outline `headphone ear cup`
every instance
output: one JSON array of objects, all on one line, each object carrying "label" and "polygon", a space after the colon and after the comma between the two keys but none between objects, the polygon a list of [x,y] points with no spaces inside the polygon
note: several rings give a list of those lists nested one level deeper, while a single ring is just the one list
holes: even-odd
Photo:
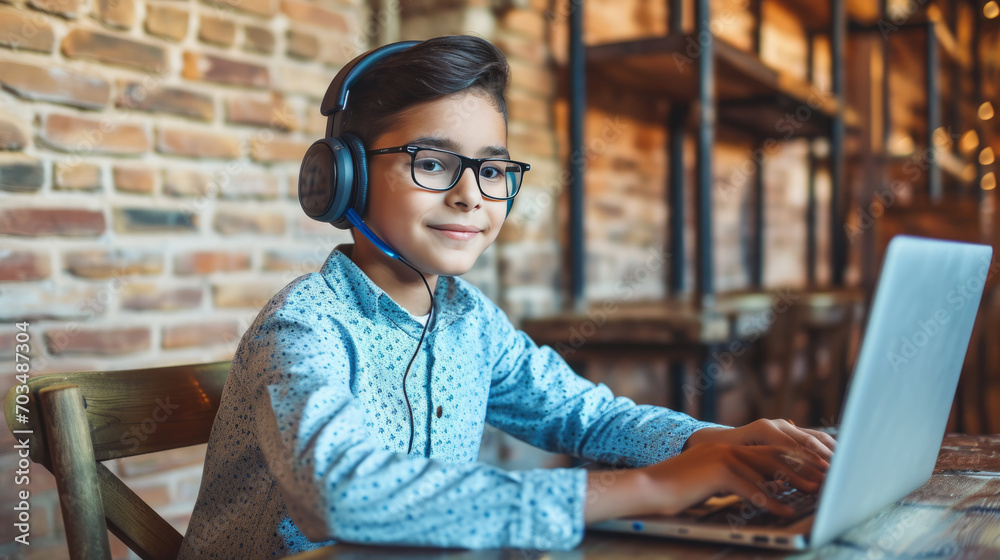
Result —
[{"label": "headphone ear cup", "polygon": [[353,198],[352,187],[354,180],[354,166],[350,152],[346,145],[338,138],[326,138],[317,141],[309,147],[304,157],[299,171],[298,192],[300,204],[307,215],[314,220],[331,223],[342,230],[351,226],[344,216]]},{"label": "headphone ear cup", "polygon": [[345,133],[341,135],[340,139],[349,150],[354,167],[354,181],[352,187],[352,195],[351,206],[359,216],[364,217],[367,205],[368,173],[368,169],[365,148],[362,141],[355,135],[349,133]]}]

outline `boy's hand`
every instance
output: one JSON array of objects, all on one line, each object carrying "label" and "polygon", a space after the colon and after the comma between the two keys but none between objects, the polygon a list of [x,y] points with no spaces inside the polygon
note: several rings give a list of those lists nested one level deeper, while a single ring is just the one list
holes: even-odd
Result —
[{"label": "boy's hand", "polygon": [[780,447],[793,456],[802,456],[802,460],[809,460],[816,454],[828,465],[836,446],[836,442],[830,435],[819,431],[799,428],[787,420],[761,419],[738,428],[704,428],[693,433],[683,447],[685,451],[706,443],[721,443],[750,446],[763,445],[771,445]]},{"label": "boy's hand", "polygon": [[656,514],[676,514],[715,495],[736,494],[754,506],[782,515],[791,515],[793,510],[775,499],[776,494],[784,490],[785,482],[805,492],[817,492],[825,476],[825,462],[813,453],[815,460],[805,462],[790,456],[786,447],[767,445],[736,445],[721,443],[701,443],[676,456],[651,466],[618,473],[610,483],[599,472],[590,473],[585,519],[588,523],[621,516]]}]

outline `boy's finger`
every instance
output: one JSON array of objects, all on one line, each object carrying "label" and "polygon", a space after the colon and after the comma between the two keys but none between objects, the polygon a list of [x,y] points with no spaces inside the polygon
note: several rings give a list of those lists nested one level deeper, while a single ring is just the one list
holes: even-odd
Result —
[{"label": "boy's finger", "polygon": [[837,441],[829,434],[822,431],[810,429],[801,429],[805,432],[816,438],[828,448],[832,451],[836,451]]},{"label": "boy's finger", "polygon": [[765,509],[780,516],[790,516],[794,514],[794,509],[774,498],[770,492],[765,491],[768,481],[754,469],[743,463],[738,462],[730,465],[734,478],[728,484],[730,491],[749,501],[754,507]]},{"label": "boy's finger", "polygon": [[805,430],[789,425],[788,431],[785,432],[795,443],[811,451],[828,463],[832,459],[833,453],[832,448],[815,436],[813,430]]},{"label": "boy's finger", "polygon": [[766,453],[752,453],[743,459],[761,475],[770,480],[778,480],[789,483],[795,487],[808,492],[816,492],[825,478],[825,471],[807,463],[797,464],[795,468],[790,469],[783,455],[783,450],[776,448],[769,449],[765,448],[759,448],[754,451],[762,451]]},{"label": "boy's finger", "polygon": [[788,431],[777,429],[777,441],[773,443],[782,448],[786,455],[791,456],[790,461],[801,463],[812,463],[824,469],[828,468],[832,452],[813,438],[815,445],[825,451],[826,455],[822,454],[808,445],[810,436],[802,434],[801,430],[788,424]]}]

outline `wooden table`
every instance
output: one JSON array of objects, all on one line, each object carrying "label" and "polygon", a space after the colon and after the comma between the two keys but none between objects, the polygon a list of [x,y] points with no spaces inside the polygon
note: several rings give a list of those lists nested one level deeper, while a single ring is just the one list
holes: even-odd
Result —
[{"label": "wooden table", "polygon": [[828,545],[814,551],[793,554],[742,547],[689,543],[672,539],[588,532],[580,546],[571,551],[501,550],[471,551],[467,550],[378,547],[340,544],[330,546],[288,557],[295,560],[356,560],[397,558],[465,560],[498,559],[607,560],[628,558],[657,559],[716,559],[745,560],[754,558],[829,559],[908,558],[935,559],[1000,559],[1000,436],[971,436],[951,435],[945,438],[934,475],[927,484]]}]

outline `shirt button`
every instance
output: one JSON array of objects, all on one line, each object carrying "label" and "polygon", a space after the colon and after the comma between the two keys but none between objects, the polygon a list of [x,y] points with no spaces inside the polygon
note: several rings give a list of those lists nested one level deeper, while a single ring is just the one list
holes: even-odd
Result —
[{"label": "shirt button", "polygon": [[442,406],[438,406],[436,410],[436,416],[441,419],[443,411]]}]

